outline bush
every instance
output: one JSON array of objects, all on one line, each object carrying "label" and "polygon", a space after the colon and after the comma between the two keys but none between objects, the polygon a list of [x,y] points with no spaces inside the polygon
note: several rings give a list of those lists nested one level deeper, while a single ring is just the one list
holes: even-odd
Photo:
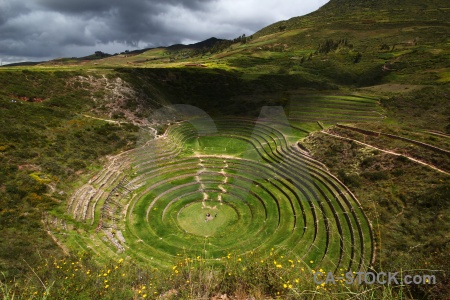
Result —
[{"label": "bush", "polygon": [[397,161],[404,163],[408,162],[409,160],[406,156],[402,155],[396,157]]},{"label": "bush", "polygon": [[361,186],[362,184],[361,178],[356,174],[345,174],[347,173],[343,170],[341,170],[338,172],[338,176],[342,182],[346,185],[350,187],[354,187],[356,188]]},{"label": "bush", "polygon": [[88,256],[82,254],[78,257],[74,256],[62,258],[52,257],[41,258],[41,262],[33,271],[33,276],[7,283],[0,282],[0,290],[7,299],[39,299],[40,295],[54,299],[199,299],[221,299],[225,293],[228,299],[286,299],[286,300],[318,298],[322,299],[337,299],[337,293],[344,298],[355,297],[359,299],[386,299],[382,293],[388,293],[390,299],[401,299],[401,295],[407,292],[407,287],[387,287],[359,286],[351,287],[342,283],[317,285],[314,281],[314,270],[301,266],[300,260],[274,254],[270,260],[263,260],[256,254],[241,256],[230,254],[223,258],[226,262],[223,266],[211,265],[201,258],[178,257],[171,268],[138,267],[128,260],[121,259],[111,260],[100,266]]},{"label": "bush", "polygon": [[72,168],[77,171],[78,170],[86,168],[86,166],[85,162],[81,160],[80,160],[77,159],[69,161],[68,167]]},{"label": "bush", "polygon": [[386,171],[375,171],[371,172],[367,171],[368,172],[363,172],[361,175],[366,178],[372,181],[386,180],[389,179],[389,173]]},{"label": "bush", "polygon": [[371,166],[375,163],[377,159],[375,157],[371,156],[372,157],[368,157],[363,160],[360,164],[361,167],[363,168],[367,168]]}]

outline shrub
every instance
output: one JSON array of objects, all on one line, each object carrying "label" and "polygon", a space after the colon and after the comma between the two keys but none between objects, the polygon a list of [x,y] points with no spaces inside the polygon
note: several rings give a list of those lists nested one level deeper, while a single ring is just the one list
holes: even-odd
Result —
[{"label": "shrub", "polygon": [[389,179],[389,173],[386,171],[372,171],[374,172],[366,171],[368,172],[363,172],[361,175],[366,178],[372,181],[386,180]]},{"label": "shrub", "polygon": [[362,184],[361,178],[356,174],[345,174],[347,173],[343,170],[341,170],[338,172],[338,176],[345,185],[352,187],[360,187]]},{"label": "shrub", "polygon": [[376,158],[372,156],[370,157],[368,157],[363,160],[360,164],[360,165],[362,168],[366,168],[371,166],[376,162]]}]

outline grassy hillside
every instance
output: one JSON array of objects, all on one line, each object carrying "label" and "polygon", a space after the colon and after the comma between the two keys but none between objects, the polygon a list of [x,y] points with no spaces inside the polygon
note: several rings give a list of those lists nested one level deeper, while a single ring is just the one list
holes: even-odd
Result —
[{"label": "grassy hillside", "polygon": [[42,229],[41,219],[44,212],[51,211],[57,214],[64,213],[64,203],[67,195],[83,175],[99,166],[106,155],[132,147],[135,143],[137,127],[130,125],[120,126],[85,117],[81,114],[90,110],[96,105],[90,97],[94,92],[75,80],[82,73],[64,72],[35,72],[16,70],[18,71],[0,73],[1,90],[0,95],[1,111],[0,148],[1,152],[0,229],[2,238],[0,244],[0,258],[2,271],[8,278],[26,273],[30,270],[24,263],[23,258],[31,262],[56,250],[55,245]]}]

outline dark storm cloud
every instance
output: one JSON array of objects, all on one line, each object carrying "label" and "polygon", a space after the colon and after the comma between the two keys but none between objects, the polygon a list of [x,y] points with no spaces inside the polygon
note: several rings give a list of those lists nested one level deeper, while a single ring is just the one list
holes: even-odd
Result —
[{"label": "dark storm cloud", "polygon": [[75,14],[89,12],[101,12],[110,10],[112,8],[118,8],[122,9],[129,8],[135,11],[139,8],[139,11],[146,11],[148,8],[158,10],[158,7],[169,6],[181,6],[195,10],[202,9],[203,6],[209,2],[215,2],[210,0],[203,1],[201,0],[169,0],[163,1],[159,0],[155,1],[151,0],[129,0],[125,1],[121,0],[98,0],[96,1],[88,0],[66,1],[56,0],[38,0],[34,2],[46,9]]},{"label": "dark storm cloud", "polygon": [[160,46],[183,42],[187,43],[203,40],[212,36],[223,38],[233,38],[244,33],[250,34],[271,23],[310,12],[327,2],[326,0],[309,1],[305,4],[297,0],[285,0],[281,2],[274,0],[242,0],[238,1],[220,0],[126,0],[0,0],[0,58],[3,62],[23,60],[39,60],[65,56],[81,56],[90,54],[97,50],[112,53],[139,48]]}]

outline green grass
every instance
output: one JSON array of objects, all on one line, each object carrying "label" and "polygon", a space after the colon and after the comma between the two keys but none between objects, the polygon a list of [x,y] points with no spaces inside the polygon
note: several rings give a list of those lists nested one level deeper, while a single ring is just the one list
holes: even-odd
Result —
[{"label": "green grass", "polygon": [[[0,131],[0,144],[2,148],[0,162],[1,173],[0,206],[0,230],[5,243],[1,243],[0,271],[5,272],[9,278],[26,274],[28,269],[21,259],[25,258],[31,263],[41,255],[60,252],[42,228],[41,219],[45,213],[66,218],[64,203],[68,194],[79,186],[79,181],[89,177],[87,173],[100,168],[100,159],[105,155],[124,150],[132,146],[136,138],[136,126],[114,126],[98,120],[84,118],[77,115],[93,108],[94,104],[90,96],[95,92],[86,86],[75,84],[75,78],[83,73],[77,72],[66,72],[59,70],[55,72],[22,70],[6,71],[1,70],[0,75],[1,88],[0,95],[0,117],[2,125]],[[73,80],[74,85],[66,85]],[[35,240],[28,237],[36,236]]]},{"label": "green grass", "polygon": [[384,117],[383,112],[379,106],[377,99],[360,96],[344,95],[340,96],[328,95],[291,95],[289,103],[289,119],[301,122],[310,122],[319,121],[326,124],[334,124],[340,122],[344,123],[359,122],[381,122]]},{"label": "green grass", "polygon": [[[55,270],[48,266],[49,259],[37,271],[55,298],[109,298],[139,298],[145,284],[157,298],[172,288],[179,289],[179,297],[210,298],[221,293],[236,294],[240,290],[246,291],[245,298],[260,295],[276,298],[322,297],[332,299],[355,297],[396,298],[444,295],[448,276],[440,275],[441,282],[435,287],[378,287],[364,290],[352,287],[317,289],[300,269],[334,269],[338,260],[342,269],[369,264],[374,241],[376,245],[376,270],[423,269],[443,269],[448,265],[447,224],[448,178],[404,161],[313,133],[338,123],[357,123],[358,127],[396,134],[448,149],[448,59],[449,55],[447,3],[440,1],[410,2],[361,1],[348,8],[346,1],[331,1],[315,14],[278,23],[263,29],[244,44],[235,44],[221,52],[183,58],[184,53],[155,49],[133,56],[118,56],[84,62],[67,59],[32,67],[0,67],[0,217],[0,270],[8,279],[31,276],[20,284],[1,282],[0,291],[8,297],[35,298],[46,290],[22,260],[30,262],[32,268],[39,265],[40,258],[61,253],[43,230],[42,216],[49,212],[49,228],[57,239],[72,250],[91,253],[100,266],[85,261],[71,282],[72,269]],[[82,116],[87,115],[108,119],[120,108],[140,118],[152,117],[152,112],[170,103],[193,104],[215,117],[230,116],[247,117],[217,121],[219,134],[200,136],[189,126],[171,126],[166,140],[160,139],[147,148],[134,150],[125,158],[134,168],[110,173],[108,180],[93,180],[92,185],[103,192],[92,215],[82,216],[84,202],[93,208],[88,196],[78,200],[67,210],[65,206],[71,193],[89,180],[105,161],[104,157],[135,146],[137,127],[124,124],[117,126]],[[403,142],[354,135],[353,137],[380,147],[388,147],[442,167],[448,160]],[[140,265],[162,268],[162,273],[130,265],[122,270],[128,276],[116,273],[107,289],[103,277],[89,278],[87,268],[101,276],[115,267],[110,258],[128,257]],[[123,79],[140,97],[126,96],[123,103],[108,100],[102,81],[104,77],[110,80]],[[106,231],[96,231],[103,207],[110,205],[112,211],[106,215],[117,219],[102,219],[104,226],[113,226],[113,237],[125,236],[125,253],[120,253],[106,237]],[[219,196],[230,214],[220,213],[216,219],[205,223],[197,212],[206,193],[206,204],[218,203]],[[363,208],[325,168],[293,148],[300,138],[310,151],[356,194]],[[105,200],[122,176],[137,184],[131,194],[114,197],[117,203]],[[346,38],[349,45],[318,54],[319,45],[328,40],[335,42]],[[180,273],[166,272],[184,256],[204,265],[184,265]],[[267,113],[267,106],[283,106],[283,112]],[[207,68],[185,68],[187,62],[206,64]],[[154,124],[162,135],[167,124]],[[239,263],[253,252],[254,260]],[[290,259],[297,262],[289,274]],[[288,287],[300,276],[302,283]],[[214,278],[214,286],[208,285],[208,278]],[[370,232],[369,219],[374,225],[374,232]]]},{"label": "green grass", "polygon": [[[361,263],[367,266],[371,258],[372,245],[369,225],[365,216],[354,201],[346,195],[335,199],[336,192],[345,189],[326,172],[304,157],[294,157],[288,148],[309,132],[321,129],[316,121],[321,121],[326,125],[335,122],[354,122],[357,115],[363,121],[372,121],[373,113],[381,111],[376,99],[359,94],[293,93],[277,95],[287,105],[290,121],[295,121],[296,127],[291,127],[282,112],[261,112],[259,124],[247,118],[224,118],[216,121],[218,133],[199,137],[186,123],[170,128],[167,141],[156,141],[154,145],[137,151],[136,155],[130,153],[130,160],[135,162],[134,170],[136,183],[143,184],[132,196],[122,198],[113,216],[118,217],[117,221],[103,220],[106,226],[114,225],[116,229],[122,232],[126,240],[126,254],[141,263],[166,268],[182,253],[191,257],[203,256],[212,265],[224,264],[220,261],[229,251],[243,254],[255,251],[264,259],[270,257],[271,248],[277,248],[280,254],[287,253],[299,261],[306,268],[355,268]],[[95,188],[102,188],[106,193],[97,205],[93,216],[79,222],[68,222],[77,229],[77,234],[57,233],[57,238],[71,248],[94,253],[99,262],[105,262],[111,257],[123,257],[107,239],[104,232],[94,232],[99,223],[101,209],[106,203],[105,198],[119,180],[112,176],[103,187],[97,182],[92,183]],[[202,214],[188,210],[198,211],[204,195],[200,188],[209,196],[205,204],[218,203],[219,195],[224,203],[222,207],[231,213],[220,213],[217,219],[205,222]],[[103,121],[80,118],[70,120],[70,126],[104,126],[97,130],[111,130],[110,126],[103,125]],[[49,178],[45,173],[32,171],[29,176],[38,183]],[[348,220],[345,214],[351,206],[357,211]],[[308,123],[299,118],[304,116],[311,118]],[[129,203],[128,212],[125,217],[122,212]],[[326,228],[326,218],[330,220],[328,232]],[[352,255],[350,249],[361,246]],[[170,143],[173,150],[165,152]],[[169,153],[179,156],[171,159]],[[339,246],[343,238],[343,251]],[[58,213],[59,217],[65,219],[64,214]],[[252,80],[260,80],[258,76]]]},{"label": "green grass", "polygon": [[[175,258],[182,253],[191,257],[203,256],[214,265],[220,264],[223,257],[230,251],[243,254],[258,250],[262,258],[270,256],[270,249],[275,247],[301,261],[315,261],[312,265],[304,263],[304,267],[341,268],[360,267],[370,261],[372,247],[369,228],[364,215],[353,200],[344,195],[335,197],[339,190],[339,185],[325,170],[318,168],[306,158],[289,150],[290,144],[283,134],[293,139],[304,134],[281,123],[271,127],[268,122],[256,123],[248,119],[223,119],[215,121],[219,132],[205,136],[192,137],[189,124],[183,123],[170,128],[170,138],[181,149],[177,158],[163,159],[145,148],[137,149],[138,164],[134,167],[137,174],[132,180],[132,184],[140,186],[131,198],[123,198],[119,202],[127,207],[126,217],[119,212],[124,209],[110,201],[107,210],[117,207],[116,221],[103,220],[103,226],[113,226],[124,234],[128,254],[139,261],[157,266],[170,266]],[[89,242],[88,246],[105,247],[104,253],[111,253],[116,248],[106,242]],[[349,218],[344,218],[344,213],[351,206],[357,211]],[[85,233],[95,237],[93,241],[98,241],[104,236],[89,230]],[[360,247],[361,240],[365,247],[349,256],[351,246]],[[214,217],[210,220],[205,221],[207,211]],[[150,146],[149,149],[165,149],[158,146]],[[156,140],[153,144],[164,143],[164,140]],[[96,216],[92,229],[98,225]],[[341,249],[340,236],[344,241]],[[185,139],[185,133],[191,138]],[[99,202],[100,206],[107,203]]]},{"label": "green grass", "polygon": [[238,157],[245,156],[250,156],[255,155],[254,150],[250,149],[249,144],[241,140],[225,136],[202,136],[186,141],[185,147],[189,148],[191,151],[196,152],[202,153],[204,155],[229,155]]},{"label": "green grass", "polygon": [[[227,205],[220,205],[220,202],[214,201],[207,201],[206,205],[217,209],[205,209],[201,202],[193,203],[185,207],[180,211],[178,213],[178,223],[181,228],[192,234],[205,237],[212,237],[217,234],[226,233],[238,219],[238,214],[233,208]],[[207,219],[206,214],[210,214],[212,218],[211,220]]]}]

